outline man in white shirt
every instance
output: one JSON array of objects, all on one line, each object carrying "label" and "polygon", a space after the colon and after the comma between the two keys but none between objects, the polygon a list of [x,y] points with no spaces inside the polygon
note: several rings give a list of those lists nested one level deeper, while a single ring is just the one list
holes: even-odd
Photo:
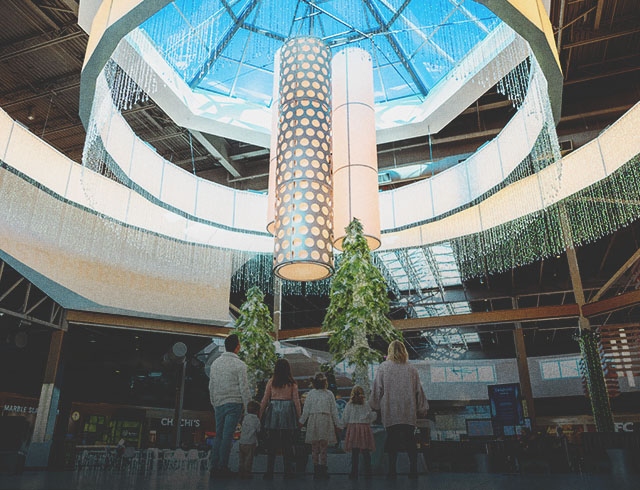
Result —
[{"label": "man in white shirt", "polygon": [[227,467],[234,433],[242,414],[251,398],[247,377],[247,368],[245,363],[241,361],[237,355],[240,349],[239,337],[233,333],[225,339],[225,352],[211,364],[209,389],[211,403],[215,411],[216,436],[213,446],[211,462],[211,476],[228,477],[234,475]]}]

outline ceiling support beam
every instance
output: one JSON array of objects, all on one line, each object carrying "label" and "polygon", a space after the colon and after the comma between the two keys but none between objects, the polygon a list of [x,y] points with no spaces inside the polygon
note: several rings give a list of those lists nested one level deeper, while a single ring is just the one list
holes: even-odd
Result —
[{"label": "ceiling support beam", "polygon": [[[80,84],[80,80],[50,87],[47,90],[46,86],[43,90],[28,96],[17,99],[14,98],[11,93],[0,97],[9,101],[6,103],[2,104],[3,109],[16,106],[22,104],[32,102],[39,99],[49,97],[56,95],[62,92],[79,88]],[[31,89],[23,88],[16,90],[12,93],[21,93]],[[33,85],[37,88],[39,85]]]},{"label": "ceiling support beam", "polygon": [[32,316],[28,314],[20,312],[16,312],[5,308],[0,308],[0,313],[14,317],[27,322],[44,326],[54,329],[59,330],[66,330],[66,326],[61,324],[57,324],[39,319]]},{"label": "ceiling support beam", "polygon": [[611,250],[615,241],[618,232],[614,232],[614,233],[609,240],[605,253],[601,261],[598,271],[598,276],[600,276],[601,275]]},{"label": "ceiling support beam", "polygon": [[210,325],[198,324],[164,320],[116,315],[101,313],[79,311],[77,310],[68,310],[66,317],[68,323],[91,326],[97,326],[169,333],[207,337],[220,336],[227,336],[231,328]]},{"label": "ceiling support beam", "polygon": [[569,43],[563,46],[562,49],[568,49],[605,41],[617,38],[634,34],[640,32],[640,27],[636,28],[622,31],[613,32],[599,36],[594,37],[587,39],[576,41]]},{"label": "ceiling support beam", "polygon": [[583,308],[583,312],[586,316],[591,317],[613,312],[634,306],[640,304],[640,289],[595,302],[591,303],[585,304]]},{"label": "ceiling support beam", "polygon": [[279,33],[245,22],[242,26],[242,28],[251,32],[257,33],[276,40],[283,42],[287,41],[287,37]]},{"label": "ceiling support beam", "polygon": [[562,46],[562,39],[564,20],[564,16],[565,4],[566,0],[561,0],[559,18],[557,36],[557,48],[560,53]]},{"label": "ceiling support beam", "polygon": [[[392,320],[393,327],[404,332],[425,330],[449,327],[459,327],[497,324],[554,320],[566,318],[577,318],[580,313],[576,304],[568,304],[566,305],[548,306],[484,312],[476,312],[467,314],[420,318],[412,318],[400,320]],[[279,336],[281,340],[310,336],[322,335],[320,327],[286,330],[281,330]]]},{"label": "ceiling support beam", "polygon": [[229,157],[225,142],[222,138],[208,134],[202,133],[195,130],[191,132],[194,138],[202,144],[209,153],[217,159],[220,163],[233,177],[237,178],[241,177],[241,173]]},{"label": "ceiling support beam", "polygon": [[[64,34],[59,34],[60,30],[48,32],[46,35],[40,35],[36,37],[39,42],[27,42],[28,45],[20,49],[14,49],[15,45],[12,44],[0,48],[6,53],[0,56],[0,62],[4,62],[26,54],[29,54],[41,49],[50,47],[71,40],[88,36],[85,32],[80,30]],[[23,43],[27,41],[22,41],[19,43]],[[44,38],[46,40],[40,40]]]},{"label": "ceiling support beam", "polygon": [[605,1],[603,0],[598,0],[598,2],[596,8],[596,13],[594,23],[594,30],[599,30],[600,28],[604,6]]},{"label": "ceiling support beam", "polygon": [[[413,63],[398,42],[394,34],[388,31],[384,31],[384,34],[390,45],[409,74],[417,89],[423,96],[428,94],[428,90],[419,76]],[[370,0],[362,0],[372,14],[377,23],[382,27],[386,25],[386,24],[377,6]]]},{"label": "ceiling support beam", "polygon": [[638,249],[624,264],[621,268],[616,271],[613,275],[602,287],[595,295],[591,302],[597,302],[610,288],[614,284],[640,259],[640,249]]},{"label": "ceiling support beam", "polygon": [[210,70],[213,65],[229,43],[235,34],[242,26],[244,22],[259,2],[259,0],[250,0],[250,2],[244,7],[239,16],[235,17],[235,21],[227,30],[211,53],[209,58],[200,71],[188,84],[192,88],[198,85],[203,80]]},{"label": "ceiling support beam", "polygon": [[[575,318],[579,318],[580,312],[577,303],[561,305],[523,308],[434,317],[392,320],[394,327],[403,332],[418,331],[448,327],[471,327],[483,325],[512,324]],[[173,321],[69,310],[67,314],[67,322],[75,324],[152,331],[209,337],[214,336],[225,336],[230,332],[230,328],[209,325],[186,323]],[[583,313],[587,318],[636,305],[640,302],[640,289],[619,296],[584,305]],[[280,340],[314,336],[326,336],[319,327],[280,330],[279,335]],[[38,324],[43,322],[35,320]]]},{"label": "ceiling support beam", "polygon": [[606,72],[606,71],[591,75],[589,75],[574,79],[570,80],[565,80],[563,83],[565,86],[594,80],[598,79],[611,77],[640,70],[640,66],[633,66],[619,69]]},{"label": "ceiling support beam", "polygon": [[412,0],[405,0],[401,6],[395,11],[391,19],[387,22],[385,26],[384,25],[385,30],[388,30],[391,26],[403,12],[410,2]]},{"label": "ceiling support beam", "polygon": [[[527,412],[526,416],[530,419],[532,430],[535,430],[536,422],[534,399],[529,368],[528,364],[525,340],[521,322],[515,322],[515,328],[513,333],[519,379],[526,404]],[[518,309],[518,298],[512,297],[512,308]]]},{"label": "ceiling support beam", "polygon": [[568,213],[565,206],[562,203],[559,208],[560,214],[560,220],[561,230],[564,240],[567,245],[566,253],[574,296],[579,310],[579,317],[578,322],[580,329],[591,329],[590,324],[583,312],[583,307],[586,302],[577,256],[569,223]]}]

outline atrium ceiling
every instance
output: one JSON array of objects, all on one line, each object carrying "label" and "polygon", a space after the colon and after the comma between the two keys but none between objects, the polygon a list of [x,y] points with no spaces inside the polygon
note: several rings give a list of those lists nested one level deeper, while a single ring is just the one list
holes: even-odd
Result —
[{"label": "atrium ceiling", "polygon": [[[77,24],[78,0],[4,0],[0,20],[0,106],[29,129],[75,161],[81,161],[85,132],[78,116],[80,72],[88,37]],[[562,117],[557,128],[564,153],[569,152],[586,143],[640,99],[640,10],[635,0],[550,0],[550,12],[565,78]],[[394,253],[382,259],[392,275],[398,271],[397,286],[401,293],[394,301],[393,316],[400,318],[414,311],[421,317],[427,309],[437,315],[513,309],[513,297],[518,297],[519,307],[558,305],[574,302],[566,256],[556,257],[500,274],[462,283],[449,251],[433,247],[432,254],[406,256]],[[125,112],[125,117],[136,132],[170,161],[205,178],[239,188],[265,191],[267,180],[268,150],[223,138],[227,157],[239,169],[242,177],[231,177],[223,165],[183,128],[176,126],[151,99]],[[387,170],[452,158],[472,152],[496,135],[514,113],[513,104],[492,88],[437,135],[377,146],[380,168]],[[420,84],[428,91],[438,76],[423,72],[414,80],[406,65],[409,59],[397,54],[389,38],[396,35],[405,40],[404,51],[415,51],[416,40],[398,32],[408,23],[385,7],[386,0],[364,0],[357,30],[382,30],[371,39],[353,41],[379,44],[374,52],[385,52],[390,59],[377,63],[378,98],[389,98],[389,85],[384,83],[386,73],[403,81],[407,95],[421,93]],[[638,248],[640,230],[636,223],[579,250],[578,258],[587,294],[593,296]],[[299,14],[290,13],[289,30],[307,32],[311,29],[336,41],[341,28],[330,15],[338,16],[338,0],[316,3],[329,13],[307,13],[304,0]],[[283,328],[315,326],[321,323],[327,298],[309,296],[284,298]],[[250,63],[233,53],[250,48],[251,38],[275,39],[255,30],[271,31],[258,10],[252,10],[235,47],[231,44],[220,54],[235,59],[235,76],[225,82],[239,88],[240,75]],[[558,322],[527,323],[527,328],[536,327],[532,334],[543,346],[549,327],[549,336],[571,335],[576,326]],[[608,294],[613,295],[638,288],[637,267],[631,267],[618,278]],[[219,3],[227,26],[232,26],[251,2]],[[462,334],[478,333],[477,342],[490,347],[492,335],[508,326],[489,326],[462,329]],[[637,321],[638,311],[632,308],[599,317],[600,322]],[[217,74],[213,64],[205,71],[206,61],[194,64],[193,73],[203,73],[202,85]],[[460,22],[450,28],[474,26],[480,39],[482,29],[463,12],[455,10]],[[408,17],[429,14],[413,8],[413,2],[392,2]],[[433,27],[445,24],[450,10],[443,10],[433,19],[424,18],[420,22],[432,22]],[[479,7],[471,14],[489,27],[491,21]],[[376,20],[371,7],[380,11],[382,22]],[[402,185],[404,181],[385,183],[384,188]],[[433,47],[431,61],[437,60],[437,48]],[[231,301],[238,304],[243,295],[235,295]],[[221,90],[220,84],[213,86],[203,90]],[[180,7],[184,2],[175,1],[170,6]],[[270,33],[284,36],[285,29]],[[475,343],[476,337],[463,337]],[[260,92],[271,93],[266,86]],[[464,6],[476,4],[466,0]]]}]

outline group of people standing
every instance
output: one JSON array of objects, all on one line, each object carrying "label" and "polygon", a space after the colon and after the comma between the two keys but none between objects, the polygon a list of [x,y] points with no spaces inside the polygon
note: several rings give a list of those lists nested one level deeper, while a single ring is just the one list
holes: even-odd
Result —
[{"label": "group of people standing", "polygon": [[225,340],[225,352],[212,364],[209,385],[211,402],[215,410],[216,432],[211,461],[211,473],[215,478],[236,476],[228,467],[229,458],[234,432],[245,411],[239,443],[240,454],[239,477],[250,479],[254,453],[257,446],[259,432],[264,431],[267,449],[267,468],[264,478],[272,480],[277,452],[282,451],[285,478],[293,478],[294,447],[298,430],[306,424],[305,443],[311,445],[315,479],[328,479],[327,448],[337,443],[339,431],[346,429],[344,449],[351,452],[352,462],[350,477],[354,479],[359,476],[359,461],[363,459],[365,477],[371,477],[371,453],[376,449],[371,424],[380,416],[387,435],[385,448],[389,458],[389,477],[395,478],[398,452],[408,452],[410,467],[409,478],[417,477],[417,450],[414,434],[417,416],[426,416],[428,404],[415,368],[408,364],[408,355],[403,342],[395,341],[390,344],[386,361],[380,365],[368,401],[362,387],[356,385],[352,390],[350,399],[341,418],[338,413],[334,394],[329,390],[326,376],[319,372],[313,379],[313,389],[308,393],[302,407],[296,382],[287,359],[279,359],[276,363],[273,376],[268,382],[261,403],[251,399],[247,378],[247,368],[237,355],[240,349],[239,337],[230,334]]}]

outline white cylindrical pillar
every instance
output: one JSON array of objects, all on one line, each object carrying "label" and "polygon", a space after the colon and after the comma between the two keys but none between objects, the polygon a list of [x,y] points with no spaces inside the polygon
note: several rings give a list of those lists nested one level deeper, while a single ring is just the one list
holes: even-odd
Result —
[{"label": "white cylindrical pillar", "polygon": [[373,69],[371,56],[364,49],[349,47],[332,56],[332,126],[334,202],[334,246],[342,251],[342,243],[346,235],[345,229],[354,218],[360,219],[370,249],[375,251],[380,245],[380,216],[378,192],[378,174],[373,83]]}]

